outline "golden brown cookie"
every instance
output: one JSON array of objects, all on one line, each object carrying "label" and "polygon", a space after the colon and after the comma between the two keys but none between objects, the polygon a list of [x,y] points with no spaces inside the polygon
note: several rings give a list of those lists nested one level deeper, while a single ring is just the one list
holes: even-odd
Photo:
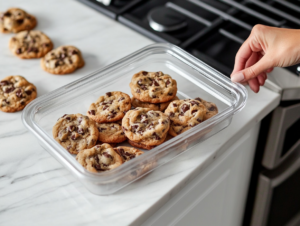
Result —
[{"label": "golden brown cookie", "polygon": [[218,109],[216,105],[214,103],[210,102],[208,102],[198,97],[199,98],[196,98],[194,99],[199,101],[206,107],[207,111],[204,117],[204,120],[206,120],[212,117],[218,113]]},{"label": "golden brown cookie", "polygon": [[29,14],[23,10],[18,8],[10,8],[5,12],[0,14],[0,32],[5,33],[15,33],[26,30],[31,30],[36,26],[37,22],[36,18],[32,15]]},{"label": "golden brown cookie", "polygon": [[131,101],[129,95],[126,94],[122,92],[116,91],[114,92],[107,92],[104,96],[100,96],[96,102],[91,104],[88,110],[87,115],[92,119],[98,123],[113,122],[117,121],[123,118],[125,114],[124,112],[125,112],[131,109]]},{"label": "golden brown cookie", "polygon": [[155,111],[163,111],[167,108],[171,101],[175,100],[179,100],[179,99],[176,95],[172,100],[167,102],[161,103],[157,103],[155,104],[151,103],[143,102],[139,100],[134,97],[131,98],[131,102],[132,106],[136,108],[136,107],[147,108],[148,108]]},{"label": "golden brown cookie", "polygon": [[19,111],[25,108],[25,106],[35,99],[37,95],[37,91],[35,86],[31,83],[28,82],[24,77],[20,76],[9,76],[7,77],[6,77],[0,81],[0,110],[4,112],[14,112]]},{"label": "golden brown cookie", "polygon": [[50,51],[52,50],[53,46],[52,42],[48,36],[43,33],[44,32],[33,30],[35,31],[24,31],[20,32],[10,39],[9,46],[10,49],[13,54],[20,58],[25,59],[40,58],[44,56]]},{"label": "golden brown cookie", "polygon": [[52,74],[55,74],[62,75],[71,73],[80,68],[84,66],[85,62],[84,61],[81,53],[80,50],[73,46],[61,46],[46,54],[41,60],[41,67],[46,71]]},{"label": "golden brown cookie", "polygon": [[136,142],[132,141],[128,139],[128,143],[134,147],[141,148],[141,149],[150,150],[156,147],[157,146],[152,146],[143,144]]},{"label": "golden brown cookie", "polygon": [[54,139],[66,149],[69,153],[73,154],[77,154],[81,151],[92,147],[96,144],[99,134],[97,127],[95,122],[88,117],[78,113],[79,114],[66,114],[62,117],[58,119],[58,120],[54,126],[52,131]]},{"label": "golden brown cookie", "polygon": [[120,124],[116,122],[114,123],[115,122],[111,123],[97,123],[96,122],[99,133],[99,141],[103,142],[104,143],[119,143],[124,142],[127,138],[123,132],[121,124]]},{"label": "golden brown cookie", "polygon": [[125,134],[128,139],[134,142],[144,144],[144,145],[155,146],[161,144],[165,139],[169,129],[170,123],[168,116],[163,113],[159,111],[155,111],[145,108],[137,108],[127,112],[122,121],[122,127]]},{"label": "golden brown cookie", "polygon": [[113,149],[122,157],[122,158],[124,162],[126,162],[143,154],[144,152],[141,151],[135,148],[128,147],[124,146],[120,146]]},{"label": "golden brown cookie", "polygon": [[204,117],[206,113],[206,108],[200,101],[191,99],[186,99],[184,100],[178,100],[171,102],[165,112],[169,117],[171,121],[171,123],[169,133],[170,135],[175,136],[184,132],[204,121]]},{"label": "golden brown cookie", "polygon": [[161,72],[151,72],[141,71],[141,72],[134,74],[130,83],[130,86],[133,97],[143,102],[154,103],[160,103],[167,102],[171,100],[176,96],[177,90],[177,85],[176,80],[172,79],[170,75],[165,74]]},{"label": "golden brown cookie", "polygon": [[92,148],[83,150],[76,156],[76,160],[85,168],[89,171],[91,172],[95,172],[95,173],[103,171],[111,170],[121,165],[122,165],[123,161],[122,157],[108,144],[104,143],[106,144],[98,145],[97,145]]}]

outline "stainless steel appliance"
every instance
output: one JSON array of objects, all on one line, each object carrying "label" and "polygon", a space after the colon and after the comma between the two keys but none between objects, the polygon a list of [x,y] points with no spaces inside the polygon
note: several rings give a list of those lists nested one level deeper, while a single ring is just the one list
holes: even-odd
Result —
[{"label": "stainless steel appliance", "polygon": [[[111,17],[142,34],[156,41],[163,42],[169,42],[179,46],[229,77],[234,65],[235,56],[242,43],[247,39],[253,26],[257,24],[287,28],[300,29],[300,0],[295,0],[109,0],[78,0]],[[244,224],[253,226],[266,225],[274,226],[279,225],[300,225],[298,221],[300,214],[300,191],[299,187],[300,175],[299,169],[300,129],[300,65],[295,65],[287,68],[276,68],[270,75],[265,86],[270,89],[281,94],[281,104],[269,115],[262,122],[253,167],[244,219]]]}]

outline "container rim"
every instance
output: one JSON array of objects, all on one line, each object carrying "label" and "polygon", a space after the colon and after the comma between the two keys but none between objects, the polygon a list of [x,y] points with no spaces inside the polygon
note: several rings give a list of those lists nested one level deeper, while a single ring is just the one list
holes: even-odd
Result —
[{"label": "container rim", "polygon": [[[53,155],[74,171],[73,171],[78,177],[82,177],[101,182],[119,178],[134,167],[140,164],[140,161],[150,159],[169,148],[170,144],[173,146],[180,143],[185,142],[185,139],[210,127],[230,117],[243,109],[246,104],[248,93],[245,87],[240,84],[231,82],[229,78],[219,72],[175,45],[167,43],[155,43],[136,51],[121,59],[94,72],[72,82],[39,97],[34,100],[26,106],[22,113],[22,121],[26,128],[31,132],[48,148],[54,150]],[[125,163],[119,167],[112,170],[103,172],[100,174],[90,172],[83,168],[75,159],[76,158],[68,159],[70,154],[66,152],[64,148],[51,137],[43,131],[34,119],[35,114],[39,111],[41,103],[46,103],[52,99],[63,95],[91,81],[94,77],[101,78],[106,74],[126,65],[130,62],[134,62],[138,58],[146,54],[161,52],[172,55],[180,60],[200,73],[213,83],[227,90],[234,98],[232,105],[213,117],[205,121],[182,134],[176,136],[176,141],[170,140],[145,153],[137,158],[131,160],[130,165]],[[196,77],[192,78],[197,81]]]}]

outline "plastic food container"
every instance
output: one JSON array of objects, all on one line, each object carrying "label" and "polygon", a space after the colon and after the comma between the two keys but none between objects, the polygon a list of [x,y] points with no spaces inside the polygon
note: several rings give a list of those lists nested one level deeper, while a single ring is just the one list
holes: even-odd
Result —
[{"label": "plastic food container", "polygon": [[[228,78],[176,46],[169,44],[152,44],[110,65],[80,79],[42,96],[33,101],[23,110],[22,119],[24,124],[37,138],[40,144],[55,158],[79,179],[90,192],[99,195],[106,195],[114,193],[186,151],[194,145],[215,134],[228,126],[231,122],[233,115],[241,110],[245,105],[247,98],[247,91],[243,86],[231,82]],[[102,95],[109,91],[121,91],[131,95],[129,84],[133,75],[141,70],[150,71],[161,71],[172,76],[177,81],[178,87],[177,96],[181,99],[200,97],[216,104],[219,110],[218,114],[187,131],[169,140],[140,156],[125,163],[119,167],[109,171],[94,173],[89,172],[76,161],[75,156],[68,153],[52,136],[52,129],[58,118],[65,114],[80,113],[85,115],[89,105]]]}]

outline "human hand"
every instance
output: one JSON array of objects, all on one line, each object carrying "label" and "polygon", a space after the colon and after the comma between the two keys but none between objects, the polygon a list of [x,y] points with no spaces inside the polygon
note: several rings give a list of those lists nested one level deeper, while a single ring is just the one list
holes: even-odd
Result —
[{"label": "human hand", "polygon": [[274,67],[286,67],[300,63],[300,30],[292,29],[288,29],[264,26],[263,24],[254,26],[250,35],[240,48],[236,56],[234,69],[231,75],[231,79],[233,82],[248,83],[252,90],[257,93],[260,87],[264,85],[268,73],[272,71]]}]

